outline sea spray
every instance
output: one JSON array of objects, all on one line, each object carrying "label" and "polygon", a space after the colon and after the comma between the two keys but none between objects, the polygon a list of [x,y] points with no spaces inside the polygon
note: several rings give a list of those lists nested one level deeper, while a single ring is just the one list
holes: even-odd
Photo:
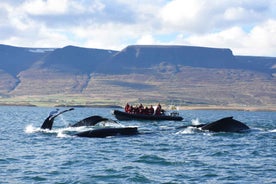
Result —
[{"label": "sea spray", "polygon": [[197,132],[199,130],[195,127],[190,127],[192,126],[185,128],[182,130],[177,132],[176,134],[193,134]]},{"label": "sea spray", "polygon": [[197,125],[201,124],[199,120],[199,118],[195,118],[197,119],[193,119],[191,120],[192,124],[193,125]]},{"label": "sea spray", "polygon": [[25,128],[24,132],[30,134],[36,132],[40,130],[40,128],[34,127],[31,123],[29,126],[28,124]]}]

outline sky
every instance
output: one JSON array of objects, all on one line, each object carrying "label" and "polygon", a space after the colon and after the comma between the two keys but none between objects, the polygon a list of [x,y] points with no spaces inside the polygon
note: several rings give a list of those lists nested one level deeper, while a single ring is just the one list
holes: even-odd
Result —
[{"label": "sky", "polygon": [[220,48],[230,48],[234,55],[269,56],[276,56],[276,0],[0,0],[0,44],[24,47],[55,48],[60,48],[69,45],[90,48],[121,50],[130,45],[177,45],[198,46]]}]

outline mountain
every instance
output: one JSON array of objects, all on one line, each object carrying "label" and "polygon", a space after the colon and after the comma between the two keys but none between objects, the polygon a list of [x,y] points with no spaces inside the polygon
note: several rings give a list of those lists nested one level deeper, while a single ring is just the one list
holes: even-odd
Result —
[{"label": "mountain", "polygon": [[134,45],[127,47],[120,52],[116,53],[105,67],[110,66],[109,68],[104,68],[109,72],[113,72],[120,73],[124,72],[128,73],[132,69],[142,68],[146,68],[163,63],[169,63],[175,65],[181,65],[194,67],[213,68],[242,69],[259,71],[271,73],[276,71],[270,67],[276,62],[276,58],[261,57],[243,56],[233,56],[231,49],[211,48],[202,47],[182,46],[176,46],[140,45]]},{"label": "mountain", "polygon": [[101,63],[109,59],[113,55],[118,52],[117,51],[109,50],[97,49],[83,48],[72,46],[68,46],[59,49],[55,49],[52,53],[48,55],[43,59],[43,63],[41,67],[44,68],[60,69],[60,71],[72,72],[89,73],[93,72]]},{"label": "mountain", "polygon": [[35,49],[16,47],[4,45],[0,45],[0,54],[1,60],[0,65],[0,69],[14,76],[15,76],[20,72],[27,69],[38,60],[46,55],[47,55],[49,49]]},{"label": "mountain", "polygon": [[274,57],[265,57],[247,56],[237,56],[235,57],[238,63],[239,62],[243,65],[240,65],[240,67],[241,69],[259,71],[265,73],[272,73],[270,74],[276,73],[276,58]]},{"label": "mountain", "polygon": [[119,52],[113,57],[111,62],[126,67],[147,67],[158,64],[162,62],[166,62],[178,65],[178,64],[197,67],[217,68],[218,67],[234,67],[235,65],[234,61],[235,59],[230,49],[220,49],[199,47],[183,46],[169,46],[147,45],[134,45],[127,47],[120,52]]},{"label": "mountain", "polygon": [[39,105],[47,103],[53,105],[62,104],[69,105],[82,104],[80,105],[103,104],[121,105],[127,102],[140,103],[151,103],[160,102],[166,104],[189,105],[242,106],[266,106],[273,107],[276,103],[276,57],[235,56],[229,48],[213,48],[189,46],[137,45],[130,45],[120,51],[69,46],[62,48],[29,48],[0,45],[0,104],[34,104]]}]

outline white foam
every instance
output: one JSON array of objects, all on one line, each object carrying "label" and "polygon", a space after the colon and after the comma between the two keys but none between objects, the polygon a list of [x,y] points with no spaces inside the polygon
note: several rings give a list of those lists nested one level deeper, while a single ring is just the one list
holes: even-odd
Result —
[{"label": "white foam", "polygon": [[63,132],[65,131],[60,131],[57,133],[57,137],[61,138],[65,138],[70,137],[72,136],[65,133]]},{"label": "white foam", "polygon": [[102,127],[124,127],[124,125],[120,124],[120,123],[108,120],[104,121],[102,121],[96,124],[95,126]]},{"label": "white foam", "polygon": [[176,133],[177,134],[194,134],[198,129],[194,127],[188,127]]},{"label": "white foam", "polygon": [[30,134],[36,132],[37,132],[41,129],[39,128],[34,127],[31,123],[29,126],[28,124],[25,128],[24,132]]}]

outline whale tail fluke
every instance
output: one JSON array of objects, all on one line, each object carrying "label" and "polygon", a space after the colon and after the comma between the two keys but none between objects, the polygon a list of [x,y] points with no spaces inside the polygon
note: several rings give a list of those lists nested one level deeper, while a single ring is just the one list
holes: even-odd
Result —
[{"label": "whale tail fluke", "polygon": [[54,119],[58,116],[66,112],[74,110],[74,108],[69,108],[71,109],[67,109],[58,113],[54,115],[49,115],[44,121],[41,127],[41,129],[47,129],[51,130],[54,122]]}]

